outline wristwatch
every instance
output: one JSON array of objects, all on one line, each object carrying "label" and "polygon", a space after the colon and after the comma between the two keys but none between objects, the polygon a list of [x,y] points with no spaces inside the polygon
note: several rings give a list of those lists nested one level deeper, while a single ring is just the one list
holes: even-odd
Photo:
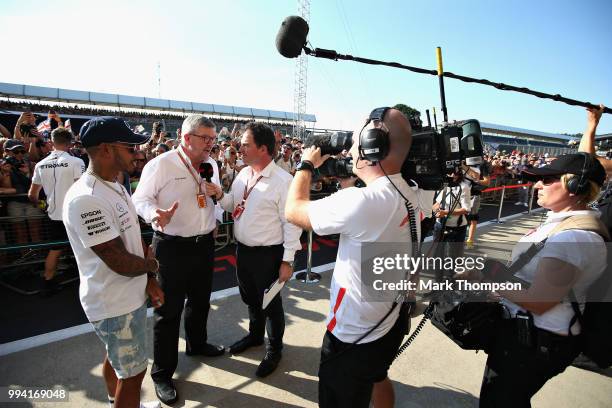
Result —
[{"label": "wristwatch", "polygon": [[312,162],[311,162],[307,160],[303,160],[297,165],[296,170],[297,171],[307,170],[310,171],[313,176],[315,175],[315,168]]},{"label": "wristwatch", "polygon": [[294,261],[282,261],[282,263],[288,264],[293,270],[294,268]]}]

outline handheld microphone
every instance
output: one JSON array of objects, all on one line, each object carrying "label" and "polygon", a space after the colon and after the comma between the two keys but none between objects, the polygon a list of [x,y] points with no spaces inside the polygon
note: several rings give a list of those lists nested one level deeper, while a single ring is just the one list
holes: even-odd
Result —
[{"label": "handheld microphone", "polygon": [[287,58],[297,58],[301,53],[303,48],[306,44],[306,40],[309,30],[308,24],[302,17],[296,16],[288,16],[282,23],[276,38],[276,47],[280,54]]},{"label": "handheld microphone", "polygon": [[[211,183],[212,178],[214,174],[214,170],[212,164],[211,164],[207,162],[202,162],[199,167],[199,172],[200,176],[208,182]],[[215,205],[217,204],[216,198],[213,196],[211,197]]]}]

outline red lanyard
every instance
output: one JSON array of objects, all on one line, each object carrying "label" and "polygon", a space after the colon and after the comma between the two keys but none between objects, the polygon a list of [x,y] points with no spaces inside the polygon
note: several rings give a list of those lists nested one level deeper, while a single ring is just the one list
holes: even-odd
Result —
[{"label": "red lanyard", "polygon": [[[256,185],[263,177],[264,176],[260,175],[255,182],[249,189],[248,186],[248,182],[245,186],[245,188],[243,196],[243,203],[245,202],[253,189]],[[247,189],[248,187],[248,191]]]},{"label": "red lanyard", "polygon": [[179,157],[183,163],[187,168],[190,174],[194,180],[197,186],[198,190],[199,193],[202,194],[201,182],[199,182],[194,174],[193,175],[192,169],[187,162],[183,157],[179,149],[178,153]]}]

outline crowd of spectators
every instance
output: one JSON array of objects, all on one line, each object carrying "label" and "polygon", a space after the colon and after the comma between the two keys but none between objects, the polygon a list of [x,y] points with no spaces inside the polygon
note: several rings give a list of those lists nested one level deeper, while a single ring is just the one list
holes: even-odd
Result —
[{"label": "crowd of spectators", "polygon": [[[0,216],[10,220],[16,214],[7,210],[11,207],[30,206],[27,211],[18,213],[28,218],[15,218],[11,228],[4,228],[9,232],[0,237],[0,243],[19,243],[34,242],[45,238],[40,232],[40,225],[35,216],[43,216],[44,201],[38,207],[32,207],[26,196],[31,183],[32,172],[36,163],[44,158],[52,151],[53,147],[46,130],[41,132],[35,116],[32,111],[48,110],[46,121],[53,121],[56,127],[66,126],[62,117],[66,112],[84,114],[116,114],[116,112],[86,110],[76,107],[72,110],[63,109],[61,114],[45,105],[29,104],[28,109],[20,114],[14,129],[7,129],[8,126],[0,126],[0,158]],[[148,143],[139,147],[135,157],[135,168],[132,174],[118,174],[117,179],[132,193],[137,189],[143,167],[149,161],[158,156],[178,147],[181,140],[180,130],[178,126],[173,130],[163,126],[163,121],[154,121],[150,127],[143,125],[142,115],[132,119],[134,132],[153,135]],[[238,121],[233,123],[222,122],[217,125],[217,143],[212,147],[211,155],[217,162],[223,189],[228,192],[234,180],[244,165],[241,155],[240,141],[246,122]],[[520,172],[526,168],[544,166],[554,158],[547,155],[527,154],[517,151],[506,152],[489,149],[484,158],[492,181],[491,186],[500,186],[506,184],[515,184],[520,182]],[[278,127],[275,131],[276,141],[276,152],[275,163],[293,175],[301,159],[303,142],[293,137]],[[325,176],[313,182],[311,192],[325,194],[336,190],[336,180]],[[71,129],[75,135],[73,146],[70,150],[71,155],[81,158],[87,167],[89,160],[86,153],[79,140],[78,129]],[[23,107],[23,103],[9,108]]]}]

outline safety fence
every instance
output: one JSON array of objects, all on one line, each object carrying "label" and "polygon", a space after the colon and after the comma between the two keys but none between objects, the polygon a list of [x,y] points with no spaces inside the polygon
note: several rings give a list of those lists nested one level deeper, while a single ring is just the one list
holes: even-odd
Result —
[{"label": "safety fence", "polygon": [[[7,203],[13,200],[23,200],[25,195],[1,195],[0,203],[0,284],[16,292],[26,295],[35,294],[40,291],[40,277],[44,270],[45,259],[50,249],[63,248],[58,269],[58,277],[63,276],[61,283],[67,283],[78,278],[76,263],[68,241],[59,241],[51,239],[50,220],[42,210],[36,209],[29,203],[23,203],[33,208],[28,215],[18,216],[8,214]],[[497,186],[498,180],[494,180],[493,186],[482,191],[481,198],[483,205],[499,206],[497,221],[500,221],[502,209],[507,202],[518,197],[518,190],[523,188],[530,191],[527,211],[531,211],[534,193],[531,184],[506,184]],[[229,213],[224,213],[215,238],[215,250],[219,251],[235,242],[232,219]],[[306,272],[297,278],[314,283],[319,277],[311,271],[313,237],[311,231],[306,238],[305,248],[307,251]],[[143,239],[147,245],[151,241],[153,233],[151,226],[141,221],[140,227]],[[311,199],[321,198],[329,194],[311,194]]]}]

